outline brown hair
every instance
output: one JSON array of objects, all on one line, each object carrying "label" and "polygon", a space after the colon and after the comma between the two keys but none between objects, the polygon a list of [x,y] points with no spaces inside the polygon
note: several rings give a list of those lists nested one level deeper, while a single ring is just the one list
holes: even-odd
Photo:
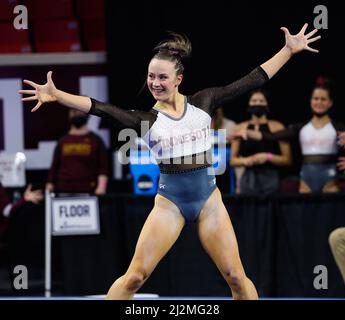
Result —
[{"label": "brown hair", "polygon": [[314,85],[313,92],[317,89],[321,89],[327,91],[330,99],[333,100],[334,96],[333,95],[333,89],[334,85],[333,81],[329,78],[321,76],[320,76],[316,79],[315,83],[315,87]]},{"label": "brown hair", "polygon": [[169,36],[166,40],[161,41],[154,49],[155,54],[152,59],[156,58],[157,59],[165,60],[173,62],[175,65],[176,74],[178,75],[183,74],[184,70],[183,60],[191,56],[192,46],[190,41],[186,35],[173,32],[168,32]]},{"label": "brown hair", "polygon": [[267,91],[261,88],[256,89],[252,90],[249,94],[249,99],[247,100],[250,100],[253,95],[258,93],[262,94],[265,98],[267,102],[267,106],[269,106],[269,95]]}]

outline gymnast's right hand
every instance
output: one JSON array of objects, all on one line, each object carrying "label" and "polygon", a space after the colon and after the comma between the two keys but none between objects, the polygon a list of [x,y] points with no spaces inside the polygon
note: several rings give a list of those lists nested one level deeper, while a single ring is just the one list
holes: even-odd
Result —
[{"label": "gymnast's right hand", "polygon": [[26,80],[22,81],[35,89],[33,90],[19,90],[18,93],[32,96],[27,97],[20,99],[23,101],[33,101],[37,100],[37,104],[36,105],[31,111],[31,112],[35,112],[37,110],[45,103],[53,102],[57,100],[56,94],[57,90],[53,82],[52,77],[52,71],[47,72],[47,81],[44,85],[40,85],[33,82],[34,81]]}]

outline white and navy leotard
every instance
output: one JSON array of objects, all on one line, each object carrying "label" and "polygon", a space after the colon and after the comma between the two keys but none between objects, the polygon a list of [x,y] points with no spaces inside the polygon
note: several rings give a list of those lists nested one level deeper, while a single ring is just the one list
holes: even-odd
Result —
[{"label": "white and navy leotard", "polygon": [[209,114],[201,109],[191,104],[185,96],[184,111],[180,118],[174,118],[162,111],[157,110],[154,107],[153,112],[158,111],[156,120],[152,125],[149,131],[144,135],[143,139],[150,147],[153,152],[156,159],[159,163],[170,162],[169,160],[190,157],[205,152],[211,148],[211,143],[210,126],[211,118]]},{"label": "white and navy leotard", "polygon": [[91,98],[92,106],[89,113],[93,115],[110,117],[120,122],[126,127],[135,129],[151,149],[160,167],[159,194],[172,201],[179,209],[187,221],[195,221],[199,214],[205,202],[216,187],[215,176],[207,170],[212,164],[210,153],[211,147],[211,138],[210,134],[211,122],[211,117],[215,109],[230,100],[253,89],[260,87],[269,79],[262,67],[258,67],[249,74],[237,81],[227,86],[210,88],[200,91],[193,95],[185,96],[184,111],[180,118],[174,118],[163,112],[154,108],[147,112],[136,110],[124,110],[112,105],[99,102]]},{"label": "white and navy leotard", "polygon": [[[261,86],[269,79],[262,67],[258,67],[249,74],[235,82],[223,87],[217,87],[205,89],[196,93],[196,94],[185,97],[185,109],[183,114],[179,119],[173,118],[163,112],[153,108],[149,111],[129,110],[124,110],[112,105],[99,102],[93,99],[91,108],[89,114],[100,116],[104,115],[109,116],[120,122],[127,127],[135,129],[150,147],[153,152],[160,167],[161,172],[178,172],[205,166],[210,161],[203,161],[202,158],[209,159],[207,155],[211,148],[210,134],[211,122],[211,117],[215,109],[230,100],[253,89]],[[141,126],[143,122],[147,123],[147,130],[142,132]]]}]

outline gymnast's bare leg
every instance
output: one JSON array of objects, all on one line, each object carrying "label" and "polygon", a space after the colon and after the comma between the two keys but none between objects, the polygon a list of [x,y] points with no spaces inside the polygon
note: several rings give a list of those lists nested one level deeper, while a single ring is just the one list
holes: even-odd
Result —
[{"label": "gymnast's bare leg", "polygon": [[115,281],[109,290],[106,298],[109,300],[119,300],[132,299],[134,295],[141,287],[153,271],[159,262],[169,250],[178,238],[185,224],[185,220],[176,205],[164,197],[157,195],[155,199],[155,204],[144,225],[137,243],[135,252],[129,267],[126,273]]},{"label": "gymnast's bare leg", "polygon": [[259,298],[255,287],[251,280],[246,275],[241,262],[236,237],[227,211],[222,201],[221,194],[218,187],[211,195],[205,204],[200,214],[198,221],[198,232],[202,245],[213,260],[224,278],[228,284],[231,290],[233,298],[237,300],[254,300]]}]

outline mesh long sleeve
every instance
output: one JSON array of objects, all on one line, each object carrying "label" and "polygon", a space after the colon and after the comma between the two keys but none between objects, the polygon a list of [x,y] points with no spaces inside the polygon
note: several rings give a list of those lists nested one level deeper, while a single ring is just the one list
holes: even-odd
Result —
[{"label": "mesh long sleeve", "polygon": [[211,115],[215,109],[221,106],[225,102],[227,102],[245,93],[262,86],[269,80],[269,78],[265,71],[259,66],[251,72],[242,78],[226,86],[220,87],[215,87],[204,89],[189,97],[189,101]]},{"label": "mesh long sleeve", "polygon": [[109,116],[118,121],[126,126],[133,128],[136,128],[139,124],[140,126],[140,119],[133,111],[123,110],[113,105],[108,104],[101,102],[98,101],[92,98],[91,97],[92,105],[89,114],[101,117],[104,116]]},{"label": "mesh long sleeve", "polygon": [[157,115],[152,112],[148,112],[135,110],[124,110],[118,107],[106,103],[100,102],[92,98],[91,97],[92,105],[89,114],[101,117],[111,117],[112,119],[117,121],[126,127],[136,129],[139,133],[141,126],[141,121],[149,121],[149,127],[151,127],[153,123],[156,119]]}]

